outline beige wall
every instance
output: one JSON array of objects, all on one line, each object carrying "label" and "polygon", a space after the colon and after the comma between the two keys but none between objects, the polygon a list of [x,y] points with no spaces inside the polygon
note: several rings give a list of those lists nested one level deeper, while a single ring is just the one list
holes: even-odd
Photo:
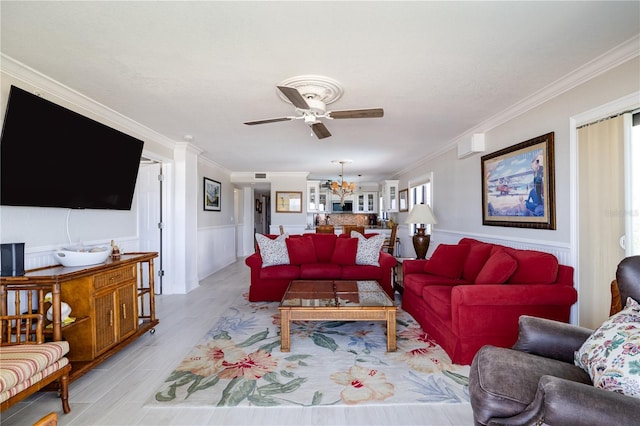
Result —
[{"label": "beige wall", "polygon": [[[570,118],[634,93],[640,91],[640,61],[637,57],[583,84],[571,89],[523,114],[487,131],[485,135],[487,154],[549,132],[555,132],[556,230],[542,230],[488,226],[482,226],[480,159],[482,153],[459,161],[455,148],[399,176],[401,188],[407,187],[408,180],[433,172],[433,208],[439,222],[435,228],[432,246],[438,242],[438,231],[459,233],[479,238],[515,239],[543,244],[566,247],[573,252],[577,249],[572,246],[572,222],[576,216],[576,212],[571,211],[571,199],[574,190],[570,186],[571,177]],[[583,288],[578,291],[589,292],[590,288]],[[640,108],[640,98],[636,106]],[[605,299],[604,304],[610,303]]]}]

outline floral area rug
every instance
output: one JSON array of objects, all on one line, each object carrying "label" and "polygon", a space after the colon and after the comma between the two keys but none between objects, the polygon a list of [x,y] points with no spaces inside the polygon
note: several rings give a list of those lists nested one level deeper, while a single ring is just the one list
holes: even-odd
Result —
[{"label": "floral area rug", "polygon": [[397,352],[386,352],[386,324],[382,321],[301,321],[291,323],[291,352],[281,352],[278,303],[250,303],[245,296],[222,316],[218,322],[175,369],[146,406],[298,406],[439,403],[468,403],[468,378],[469,366],[454,365],[444,350],[425,333],[410,315],[398,308],[397,319]]}]

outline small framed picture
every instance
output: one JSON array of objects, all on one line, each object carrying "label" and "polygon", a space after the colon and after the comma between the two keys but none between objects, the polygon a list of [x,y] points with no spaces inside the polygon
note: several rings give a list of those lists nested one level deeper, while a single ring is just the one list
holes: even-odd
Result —
[{"label": "small framed picture", "polygon": [[276,212],[281,213],[302,213],[302,192],[293,191],[285,192],[276,191]]},{"label": "small framed picture", "polygon": [[408,188],[399,191],[399,211],[402,212],[408,212],[409,209],[408,204]]},{"label": "small framed picture", "polygon": [[204,211],[221,211],[221,184],[220,182],[204,177]]}]

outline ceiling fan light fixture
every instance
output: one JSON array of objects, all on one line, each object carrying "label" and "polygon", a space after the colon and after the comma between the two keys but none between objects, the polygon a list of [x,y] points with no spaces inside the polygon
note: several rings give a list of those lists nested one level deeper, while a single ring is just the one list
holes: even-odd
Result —
[{"label": "ceiling fan light fixture", "polygon": [[317,115],[325,115],[326,111],[326,107],[325,103],[319,100],[313,99],[306,99],[306,101],[309,107],[309,111]]},{"label": "ceiling fan light fixture", "polygon": [[[338,100],[343,95],[344,90],[341,84],[336,80],[329,77],[317,75],[301,75],[286,79],[279,83],[279,86],[285,86],[294,88],[298,90],[308,103],[310,99],[322,101],[325,104],[329,104]],[[292,103],[282,92],[277,91],[278,96],[285,102]]]},{"label": "ceiling fan light fixture", "polygon": [[384,113],[382,108],[375,108],[326,111],[326,105],[338,99],[343,93],[342,87],[337,81],[321,76],[298,76],[284,81],[276,87],[278,95],[285,101],[293,105],[298,115],[291,117],[283,117],[245,122],[244,125],[254,125],[301,119],[310,126],[314,135],[320,140],[331,136],[331,134],[320,118],[333,119],[350,119],[382,117]]}]

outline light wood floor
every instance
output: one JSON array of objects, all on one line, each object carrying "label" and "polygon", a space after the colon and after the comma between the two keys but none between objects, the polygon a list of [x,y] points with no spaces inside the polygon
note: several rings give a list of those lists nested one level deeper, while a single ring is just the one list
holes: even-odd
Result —
[{"label": "light wood floor", "polygon": [[470,405],[427,405],[348,407],[331,407],[205,408],[146,408],[144,404],[187,353],[215,323],[219,315],[243,292],[248,291],[249,271],[242,259],[200,282],[199,287],[186,295],[165,295],[156,297],[157,315],[160,321],[154,334],[148,333],[96,368],[70,385],[69,398],[72,411],[66,415],[62,413],[60,401],[54,392],[38,393],[1,414],[1,425],[30,425],[51,411],[59,412],[59,425],[313,425],[473,425],[473,419]]}]

